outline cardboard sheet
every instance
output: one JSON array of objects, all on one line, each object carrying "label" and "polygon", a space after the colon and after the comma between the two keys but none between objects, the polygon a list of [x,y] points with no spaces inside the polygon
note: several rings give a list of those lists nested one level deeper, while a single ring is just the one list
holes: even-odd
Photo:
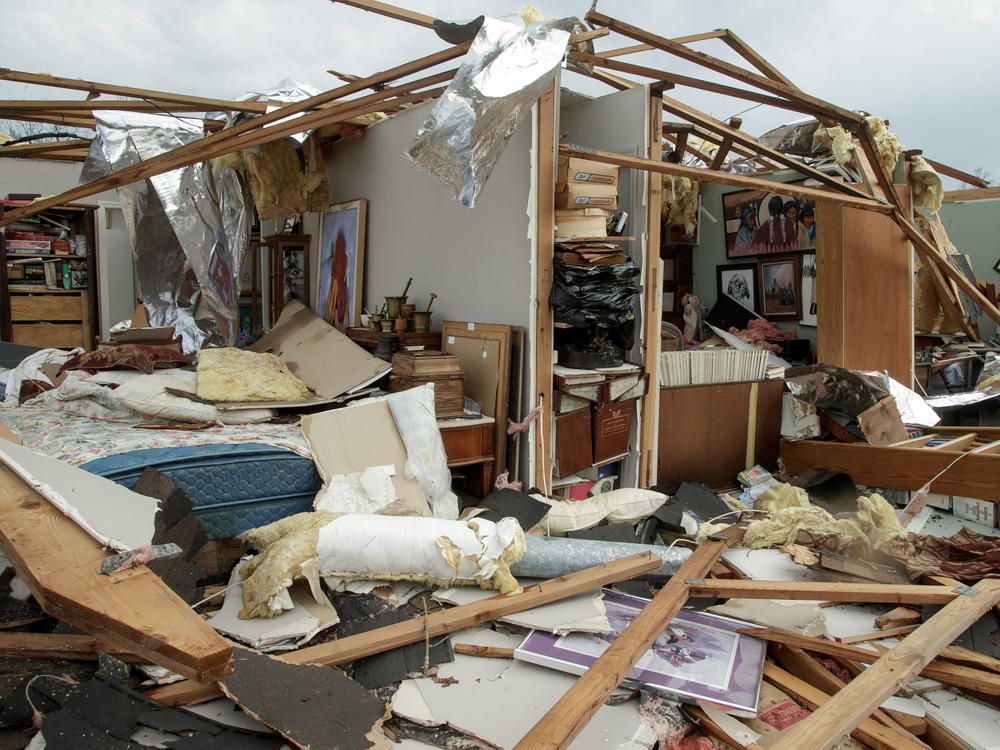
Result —
[{"label": "cardboard sheet", "polygon": [[249,351],[274,353],[288,366],[289,370],[307,384],[317,394],[311,399],[288,402],[240,402],[215,404],[220,408],[300,407],[333,402],[338,396],[360,389],[391,371],[391,364],[373,356],[299,302],[293,300],[286,304],[275,326],[251,346]]},{"label": "cardboard sheet", "polygon": [[372,466],[392,465],[396,469],[391,481],[401,504],[400,511],[420,515],[431,515],[431,511],[418,481],[405,476],[406,451],[387,402],[381,401],[347,408],[336,409],[306,416],[302,418],[302,429],[311,449],[321,477],[327,483],[333,476],[360,472]]},{"label": "cardboard sheet", "polygon": [[[497,618],[502,622],[530,629],[537,629],[556,634],[576,632],[607,633],[613,631],[605,612],[601,590],[596,590],[555,602]],[[437,601],[453,605],[461,605],[485,599],[495,595],[493,591],[485,591],[469,587],[454,587],[434,592],[432,598]],[[520,582],[524,588],[538,581],[531,579],[521,579]]]},{"label": "cardboard sheet", "polygon": [[100,543],[120,552],[150,544],[154,533],[154,521],[158,505],[156,500],[134,492],[114,482],[5,440],[0,440],[0,460],[45,498]]}]

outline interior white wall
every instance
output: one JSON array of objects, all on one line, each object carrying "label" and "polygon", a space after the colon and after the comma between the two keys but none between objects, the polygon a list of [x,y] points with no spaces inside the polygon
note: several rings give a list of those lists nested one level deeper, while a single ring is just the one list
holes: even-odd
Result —
[{"label": "interior white wall", "polygon": [[530,243],[527,238],[527,207],[530,173],[531,124],[526,118],[516,129],[473,209],[460,205],[445,187],[413,164],[404,154],[425,118],[428,105],[413,108],[367,129],[361,139],[335,143],[326,162],[331,204],[362,198],[368,199],[365,251],[363,305],[372,311],[383,304],[385,296],[401,295],[408,278],[414,278],[407,297],[419,310],[426,309],[431,291],[439,295],[433,304],[431,330],[440,330],[441,320],[528,325]]}]

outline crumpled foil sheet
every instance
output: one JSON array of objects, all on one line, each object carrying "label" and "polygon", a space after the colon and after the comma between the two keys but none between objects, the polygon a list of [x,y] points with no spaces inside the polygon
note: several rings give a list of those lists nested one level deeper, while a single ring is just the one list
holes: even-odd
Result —
[{"label": "crumpled foil sheet", "polygon": [[[133,253],[140,290],[151,326],[174,325],[186,354],[208,345],[231,346],[235,343],[238,326],[239,270],[249,247],[250,213],[242,184],[231,169],[214,176],[207,163],[199,163],[118,188]],[[130,166],[203,137],[202,124],[175,117],[99,110],[95,115],[99,146],[92,147],[80,179],[84,181]]]},{"label": "crumpled foil sheet", "polygon": [[436,103],[406,153],[413,162],[451,190],[463,206],[473,207],[518,122],[528,113],[552,78],[565,55],[570,32],[579,22],[574,19],[564,19],[533,24],[527,27],[517,18],[499,19],[487,18],[450,85]]},{"label": "crumpled foil sheet", "polygon": [[785,380],[788,390],[799,399],[829,411],[852,419],[890,394],[886,377],[877,373],[867,373],[840,368],[829,364],[819,364],[785,369]]}]

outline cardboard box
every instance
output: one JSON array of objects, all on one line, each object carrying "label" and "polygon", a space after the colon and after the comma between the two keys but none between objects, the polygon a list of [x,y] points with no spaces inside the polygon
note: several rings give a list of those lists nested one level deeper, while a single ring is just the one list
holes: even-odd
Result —
[{"label": "cardboard box", "polygon": [[996,503],[989,501],[973,498],[953,496],[952,501],[952,511],[955,516],[962,519],[977,522],[991,527],[997,525],[997,512]]},{"label": "cardboard box", "polygon": [[607,237],[607,219],[609,211],[598,208],[583,208],[581,209],[559,210],[555,211],[556,237],[565,239]]},{"label": "cardboard box", "polygon": [[50,252],[51,248],[51,243],[47,240],[19,240],[9,239],[5,242],[8,253],[31,253],[46,254]]},{"label": "cardboard box", "polygon": [[618,205],[617,186],[577,182],[561,182],[556,184],[555,201],[555,209],[562,210],[589,208],[616,209]]},{"label": "cardboard box", "polygon": [[590,406],[567,413],[555,417],[555,453],[554,460],[556,473],[559,478],[570,476],[576,472],[590,467],[593,463],[591,420],[591,411]]},{"label": "cardboard box", "polygon": [[558,160],[556,181],[562,183],[586,183],[613,186],[617,186],[619,177],[619,166],[611,165],[600,162],[576,157],[559,156]]}]

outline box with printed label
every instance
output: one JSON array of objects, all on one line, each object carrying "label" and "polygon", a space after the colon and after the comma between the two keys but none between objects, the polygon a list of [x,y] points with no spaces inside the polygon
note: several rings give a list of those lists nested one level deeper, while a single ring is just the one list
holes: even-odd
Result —
[{"label": "box with printed label", "polygon": [[605,185],[593,183],[575,182],[561,182],[556,184],[555,201],[555,209],[560,210],[591,208],[616,209],[618,205],[617,187],[613,185]]},{"label": "box with printed label", "polygon": [[955,516],[962,519],[977,522],[989,526],[996,526],[997,520],[997,514],[996,503],[989,501],[975,498],[952,496],[952,511]]},{"label": "box with printed label", "polygon": [[587,183],[611,186],[618,186],[619,167],[577,157],[559,156],[556,181],[560,183]]}]

